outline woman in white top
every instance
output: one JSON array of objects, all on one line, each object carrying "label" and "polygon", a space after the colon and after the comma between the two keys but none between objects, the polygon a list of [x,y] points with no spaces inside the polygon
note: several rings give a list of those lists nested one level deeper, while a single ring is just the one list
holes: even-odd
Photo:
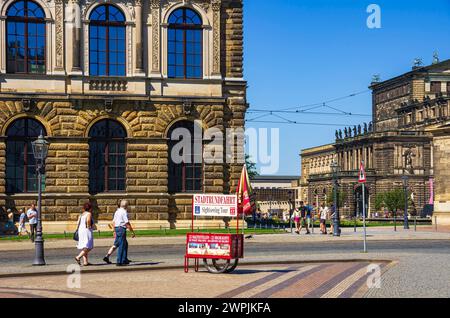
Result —
[{"label": "woman in white top", "polygon": [[93,249],[94,245],[94,238],[93,236],[94,224],[92,216],[92,205],[89,203],[85,203],[83,209],[83,213],[79,216],[78,221],[78,236],[79,238],[77,246],[78,250],[81,250],[80,254],[75,258],[76,262],[81,266],[81,260],[83,257],[83,266],[88,266],[92,265],[88,261],[88,256],[89,252]]}]

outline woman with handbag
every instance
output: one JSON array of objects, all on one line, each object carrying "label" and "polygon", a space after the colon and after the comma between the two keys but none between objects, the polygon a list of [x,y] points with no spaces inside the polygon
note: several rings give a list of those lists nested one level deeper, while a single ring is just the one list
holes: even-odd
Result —
[{"label": "woman with handbag", "polygon": [[93,232],[95,226],[92,215],[92,205],[89,203],[85,203],[83,207],[83,211],[78,220],[78,225],[76,233],[75,231],[74,239],[78,242],[77,246],[78,250],[81,250],[80,254],[75,258],[76,262],[81,266],[81,259],[83,259],[83,266],[88,266],[93,265],[88,262],[88,256],[89,252],[93,249],[94,245],[94,241]]}]

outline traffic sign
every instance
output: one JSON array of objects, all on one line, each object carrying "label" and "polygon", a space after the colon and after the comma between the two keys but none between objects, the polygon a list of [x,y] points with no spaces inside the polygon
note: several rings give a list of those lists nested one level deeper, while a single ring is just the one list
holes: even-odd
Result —
[{"label": "traffic sign", "polygon": [[364,164],[365,163],[361,162],[359,174],[359,181],[357,182],[362,183],[366,183],[367,181],[366,174],[364,166]]}]

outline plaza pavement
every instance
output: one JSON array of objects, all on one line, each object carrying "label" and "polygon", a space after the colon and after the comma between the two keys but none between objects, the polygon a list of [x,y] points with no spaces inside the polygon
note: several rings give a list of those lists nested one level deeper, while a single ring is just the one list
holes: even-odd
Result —
[{"label": "plaza pavement", "polygon": [[[271,297],[450,297],[450,232],[435,232],[421,228],[417,232],[413,230],[405,231],[399,227],[397,233],[391,228],[368,228],[369,254],[362,253],[362,230],[344,229],[341,237],[323,236],[316,233],[310,236],[304,234],[300,236],[291,234],[259,235],[245,243],[249,250],[254,246],[279,246],[277,253],[248,253],[234,275],[218,275],[211,281],[211,275],[203,272],[184,274],[182,270],[183,258],[182,247],[186,238],[182,237],[140,238],[130,239],[130,250],[142,248],[152,254],[152,247],[168,251],[167,255],[163,253],[142,259],[136,259],[137,263],[133,266],[122,268],[101,265],[82,269],[83,273],[88,274],[87,285],[80,291],[67,290],[64,284],[67,278],[67,265],[72,264],[70,257],[44,267],[32,267],[27,260],[5,260],[0,257],[0,294],[21,297],[36,295],[55,297],[69,296],[80,297],[114,297],[114,285],[102,286],[99,282],[117,277],[125,277],[125,283],[129,285],[130,297],[207,297],[226,296],[230,293],[234,293],[231,297],[254,297],[259,294]],[[366,279],[365,264],[383,264],[382,289],[364,289]],[[15,255],[22,255],[33,252],[34,246],[28,242],[4,242],[0,243],[0,255]],[[74,242],[70,240],[50,240],[46,242],[46,251],[54,253],[72,248],[75,254]],[[307,266],[319,267],[323,275],[301,275],[301,271]],[[106,250],[113,239],[99,239],[95,241],[96,249]],[[171,281],[183,282],[192,292],[188,295],[179,290]],[[418,250],[404,249],[394,244],[418,242]],[[341,248],[349,244],[361,246],[361,250],[346,251]],[[283,252],[283,246],[298,246],[298,252]],[[392,244],[392,249],[376,249],[377,242],[388,246]],[[336,266],[333,275],[320,266]],[[334,250],[321,251],[319,246],[333,246]],[[317,250],[309,248],[307,252],[301,252],[308,246],[317,246]],[[249,292],[239,292],[247,285],[251,287]],[[177,253],[169,252],[175,246]],[[217,293],[204,293],[215,289]],[[214,289],[207,287],[213,282]],[[440,246],[432,248],[438,241]],[[283,273],[279,277],[275,273]],[[125,276],[122,271],[127,271]]]}]

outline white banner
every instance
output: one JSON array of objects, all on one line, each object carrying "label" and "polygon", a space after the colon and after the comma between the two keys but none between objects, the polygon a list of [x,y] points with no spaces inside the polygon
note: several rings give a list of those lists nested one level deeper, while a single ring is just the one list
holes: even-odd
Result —
[{"label": "white banner", "polygon": [[200,194],[198,195],[194,195],[193,200],[193,215],[199,217],[237,217],[238,207],[238,200],[236,195],[204,194]]}]

